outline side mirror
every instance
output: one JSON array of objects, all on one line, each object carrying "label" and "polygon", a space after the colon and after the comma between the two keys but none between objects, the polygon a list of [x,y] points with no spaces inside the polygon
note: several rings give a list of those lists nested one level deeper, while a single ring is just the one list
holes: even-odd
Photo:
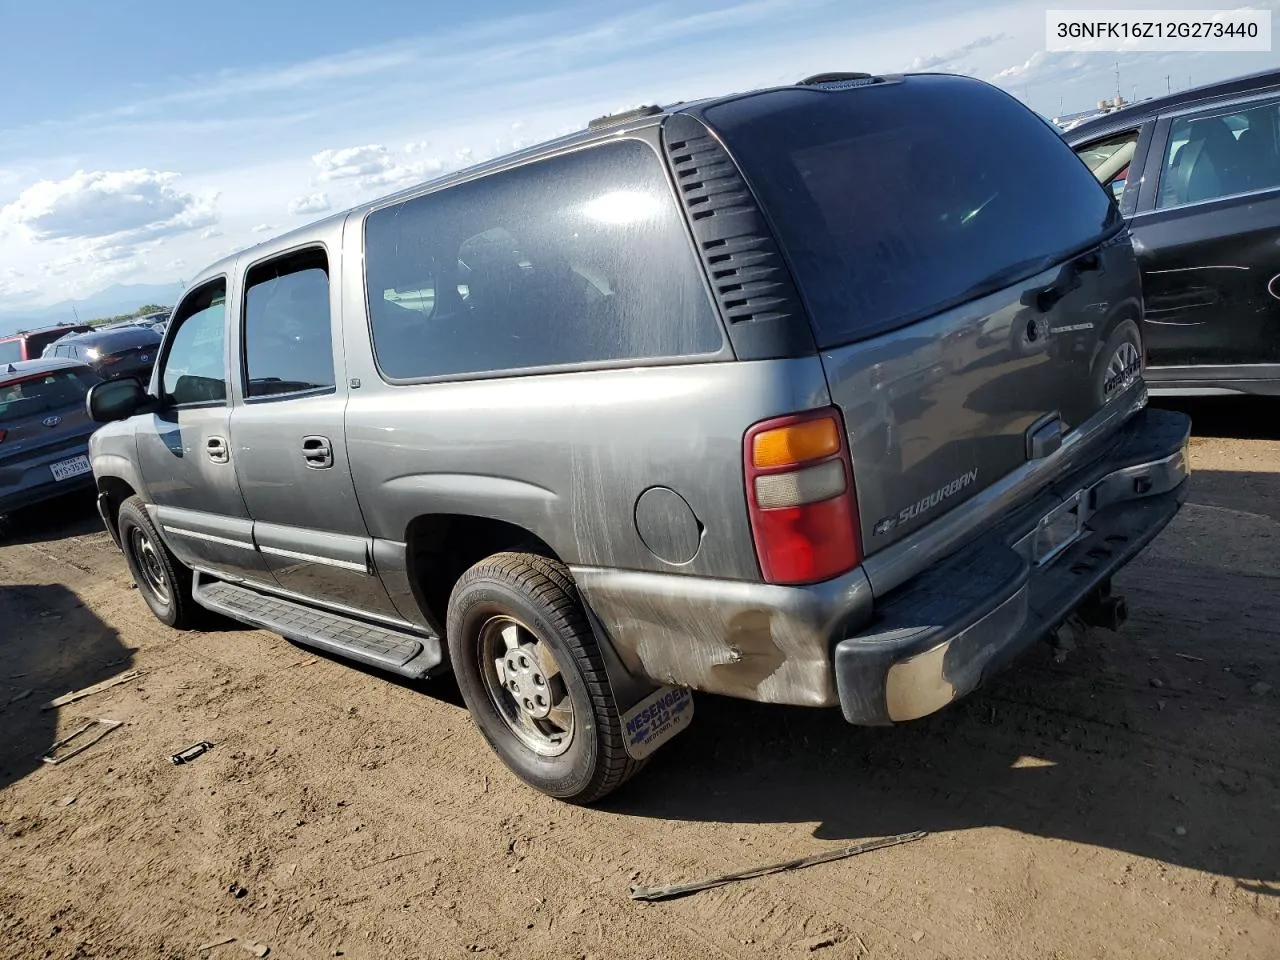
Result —
[{"label": "side mirror", "polygon": [[142,383],[135,377],[126,377],[98,383],[89,389],[86,399],[86,405],[89,416],[94,422],[107,423],[126,419],[153,405],[154,401],[147,393]]}]

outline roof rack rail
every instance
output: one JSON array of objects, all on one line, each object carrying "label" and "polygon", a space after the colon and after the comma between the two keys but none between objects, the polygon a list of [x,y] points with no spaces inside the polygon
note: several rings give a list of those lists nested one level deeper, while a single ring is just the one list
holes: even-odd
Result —
[{"label": "roof rack rail", "polygon": [[872,81],[876,79],[872,74],[863,72],[829,72],[813,75],[798,82],[797,86],[817,85],[853,81]]},{"label": "roof rack rail", "polygon": [[604,115],[591,120],[588,124],[588,129],[593,130],[624,123],[631,120],[656,115],[662,113],[662,108],[656,105],[643,105],[632,109],[613,114]]}]

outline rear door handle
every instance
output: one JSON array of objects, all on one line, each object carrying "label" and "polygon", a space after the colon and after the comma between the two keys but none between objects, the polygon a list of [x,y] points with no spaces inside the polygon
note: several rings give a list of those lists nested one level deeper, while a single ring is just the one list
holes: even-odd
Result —
[{"label": "rear door handle", "polygon": [[308,467],[315,469],[322,469],[332,467],[334,463],[334,457],[330,440],[322,436],[308,436],[303,438],[302,448],[304,458]]},{"label": "rear door handle", "polygon": [[206,448],[207,454],[210,460],[215,463],[224,463],[228,462],[229,454],[226,442],[224,438],[216,437],[209,437],[206,442]]}]

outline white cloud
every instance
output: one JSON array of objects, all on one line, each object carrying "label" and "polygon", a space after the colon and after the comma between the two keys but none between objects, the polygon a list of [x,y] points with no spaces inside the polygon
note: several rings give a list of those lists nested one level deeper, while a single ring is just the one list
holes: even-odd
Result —
[{"label": "white cloud", "polygon": [[331,203],[327,193],[322,192],[313,194],[300,196],[293,199],[287,205],[288,212],[295,216],[323,213],[331,209]]},{"label": "white cloud", "polygon": [[269,232],[276,229],[275,225],[264,223],[255,225],[251,228],[251,232],[257,234]]},{"label": "white cloud", "polygon": [[382,173],[394,169],[395,161],[385,146],[376,144],[324,150],[312,156],[312,161],[320,170],[317,178],[321,181],[332,181],[355,178]]},{"label": "white cloud", "polygon": [[181,258],[177,258],[170,261],[165,265],[165,269],[170,270],[176,270],[186,266],[186,261]]},{"label": "white cloud", "polygon": [[1006,38],[1003,33],[983,35],[941,54],[914,58],[907,70],[913,72],[930,71],[957,67],[960,61],[970,53],[995,45]]},{"label": "white cloud", "polygon": [[215,227],[211,227],[202,231],[200,234],[200,239],[207,240],[223,236],[223,231]]},{"label": "white cloud", "polygon": [[35,241],[112,239],[122,242],[135,242],[194,230],[216,223],[215,194],[196,195],[177,189],[178,174],[137,168],[124,171],[79,171],[62,181],[42,180],[25,189],[15,201],[0,210],[0,230],[19,228]]},{"label": "white cloud", "polygon": [[[351,180],[359,190],[369,190],[384,187],[393,187],[427,179],[443,171],[447,165],[438,157],[424,157],[420,159],[400,159],[380,143],[361,146],[324,150],[312,156],[312,162],[320,170],[316,178],[322,182]],[[416,157],[430,145],[428,141],[407,143],[404,151],[405,157]]]}]

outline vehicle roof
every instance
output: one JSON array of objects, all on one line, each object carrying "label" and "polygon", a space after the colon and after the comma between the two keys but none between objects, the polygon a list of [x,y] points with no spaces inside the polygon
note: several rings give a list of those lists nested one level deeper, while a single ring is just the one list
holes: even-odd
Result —
[{"label": "vehicle roof", "polygon": [[68,324],[57,324],[45,327],[18,331],[12,334],[0,336],[0,342],[4,342],[36,335],[55,332],[62,330],[75,330],[88,326],[84,324],[74,323]]},{"label": "vehicle roof", "polygon": [[1064,139],[1073,144],[1135,127],[1161,114],[1180,109],[1211,105],[1218,101],[1228,101],[1243,94],[1264,91],[1270,88],[1280,88],[1280,69],[1272,69],[1183,90],[1166,96],[1143,101],[1083,122],[1064,133]]},{"label": "vehicle roof", "polygon": [[148,326],[129,324],[123,326],[99,329],[70,335],[59,339],[56,343],[62,345],[71,343],[92,345],[107,342],[131,343],[138,346],[159,342],[160,336]]},{"label": "vehicle roof", "polygon": [[80,368],[88,369],[87,365],[81,362],[65,358],[40,358],[23,361],[15,361],[11,363],[0,365],[0,384],[37,375],[43,373],[61,369]]},{"label": "vehicle roof", "polygon": [[845,89],[851,77],[867,78],[869,85],[878,81],[900,81],[913,76],[896,74],[872,77],[868,74],[838,74],[827,76],[844,77],[827,84],[802,83],[782,85],[661,106],[649,106],[615,114],[616,122],[602,123],[610,117],[598,118],[584,129],[555,138],[418,183],[399,191],[349,208],[250,247],[239,250],[209,265],[189,282],[187,291],[220,274],[231,274],[238,259],[248,252],[264,247],[280,251],[312,241],[353,215],[362,215],[377,208],[561,152],[614,139],[620,135],[660,124],[669,117],[681,113],[701,114],[704,110],[720,103],[772,93],[782,90],[809,90],[819,93]]}]

